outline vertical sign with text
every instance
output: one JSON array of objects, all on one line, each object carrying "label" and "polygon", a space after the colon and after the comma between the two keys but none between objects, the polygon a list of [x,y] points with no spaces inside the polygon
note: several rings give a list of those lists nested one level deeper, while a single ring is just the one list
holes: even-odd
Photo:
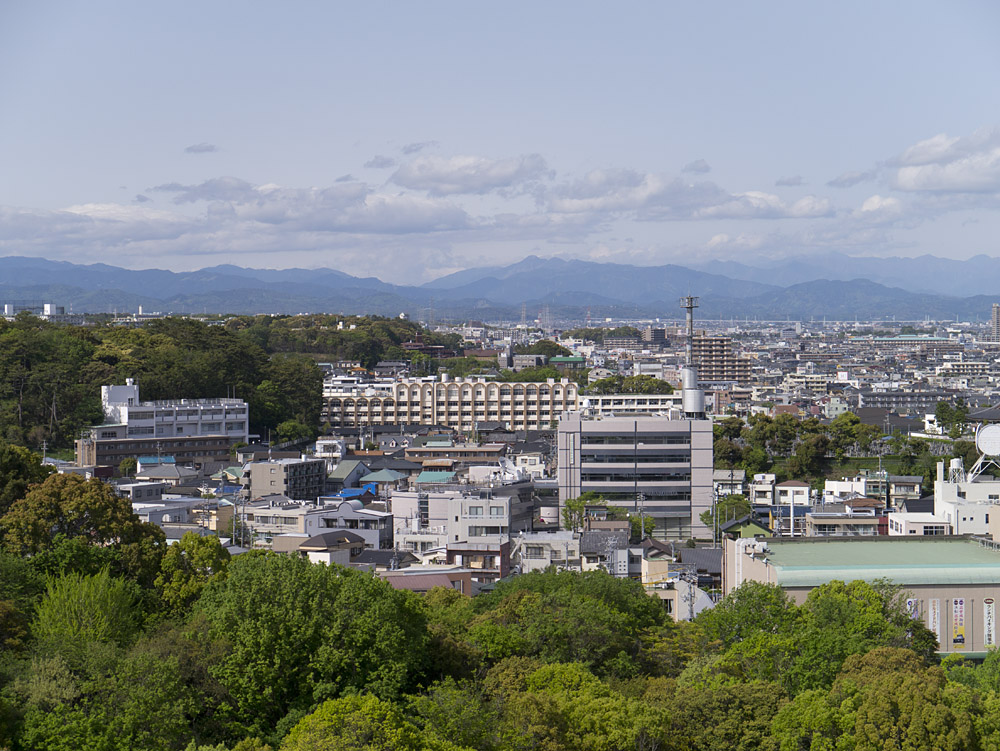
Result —
[{"label": "vertical sign with text", "polygon": [[935,636],[940,644],[941,639],[940,626],[940,599],[929,599],[929,605],[927,625],[929,629]]},{"label": "vertical sign with text", "polygon": [[984,646],[996,646],[995,623],[995,600],[992,598],[985,598],[983,602],[983,629]]},{"label": "vertical sign with text", "polygon": [[964,650],[966,647],[965,618],[965,598],[954,598],[952,601],[952,645],[955,650]]}]

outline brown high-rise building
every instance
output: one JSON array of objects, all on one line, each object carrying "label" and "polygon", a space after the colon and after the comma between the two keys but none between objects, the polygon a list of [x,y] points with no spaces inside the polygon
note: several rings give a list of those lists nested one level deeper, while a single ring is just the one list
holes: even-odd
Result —
[{"label": "brown high-rise building", "polygon": [[722,336],[696,335],[693,340],[692,357],[698,371],[699,380],[703,382],[726,382],[745,383],[750,380],[750,362],[736,353],[732,339]]}]

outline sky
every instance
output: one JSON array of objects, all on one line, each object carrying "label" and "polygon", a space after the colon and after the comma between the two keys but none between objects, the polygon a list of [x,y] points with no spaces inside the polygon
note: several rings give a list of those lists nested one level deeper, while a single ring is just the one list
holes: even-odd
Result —
[{"label": "sky", "polygon": [[463,268],[511,264],[530,254],[647,265],[733,260],[747,263],[836,252],[850,255],[966,258],[1000,253],[1000,5],[993,2],[684,3],[678,2],[250,2],[61,2],[0,3],[0,254],[184,271],[225,263],[257,268],[330,268],[398,283],[419,283]]}]

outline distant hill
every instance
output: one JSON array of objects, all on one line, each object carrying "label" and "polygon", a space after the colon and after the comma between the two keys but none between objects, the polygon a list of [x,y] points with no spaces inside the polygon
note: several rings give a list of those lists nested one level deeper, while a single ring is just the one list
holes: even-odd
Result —
[{"label": "distant hill", "polygon": [[[510,266],[473,269],[454,273],[419,287],[389,284],[373,277],[359,278],[334,269],[256,269],[225,265],[182,273],[156,269],[128,270],[105,264],[82,265],[21,257],[0,257],[0,301],[35,299],[64,305],[76,312],[104,313],[143,310],[178,313],[367,313],[390,316],[405,312],[415,317],[453,320],[465,318],[518,320],[524,306],[532,319],[546,306],[553,317],[579,319],[587,316],[679,318],[678,298],[688,294],[700,296],[699,316],[706,318],[744,318],[806,320],[823,317],[842,320],[890,318],[917,320],[925,318],[986,320],[1000,294],[956,295],[917,291],[864,278],[819,278],[779,285],[780,273],[738,264],[708,264],[704,266],[726,274],[671,265],[646,267],[530,256]],[[806,274],[804,261],[786,275]],[[932,259],[928,268],[942,268],[943,259]],[[899,259],[862,259],[887,261],[884,273]]]},{"label": "distant hill", "polygon": [[822,279],[841,281],[864,279],[890,287],[900,288],[911,292],[958,297],[992,295],[1000,298],[1000,259],[983,255],[960,261],[927,255],[916,258],[885,257],[853,257],[838,253],[827,253],[821,255],[792,257],[779,260],[747,260],[742,263],[716,260],[690,266],[707,273],[718,274],[735,279],[778,285],[784,287]]}]

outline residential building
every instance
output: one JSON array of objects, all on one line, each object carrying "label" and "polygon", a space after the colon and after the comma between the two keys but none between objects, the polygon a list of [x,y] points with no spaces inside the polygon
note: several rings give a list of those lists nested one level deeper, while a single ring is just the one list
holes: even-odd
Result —
[{"label": "residential building", "polygon": [[750,360],[736,354],[732,338],[724,336],[697,335],[692,338],[692,356],[701,382],[725,382],[744,383],[750,381]]},{"label": "residential building", "polygon": [[534,511],[531,482],[521,482],[492,487],[476,488],[467,486],[411,491],[397,491],[392,496],[392,508],[395,540],[400,549],[421,554],[446,547],[448,543],[471,542],[494,542],[498,544],[521,532],[531,531]]},{"label": "residential building", "polygon": [[511,557],[516,573],[527,573],[544,570],[551,566],[573,570],[581,570],[581,535],[571,531],[557,531],[553,532],[524,532],[512,537]]},{"label": "residential building", "polygon": [[655,520],[654,536],[663,539],[709,538],[712,532],[699,521],[699,515],[712,507],[712,427],[708,420],[674,420],[652,417],[586,419],[579,413],[569,413],[560,420],[557,437],[558,449],[558,480],[560,505],[589,491],[597,492],[612,504],[636,513],[641,512]]},{"label": "residential building", "polygon": [[753,506],[771,505],[775,503],[775,493],[776,475],[773,473],[756,473],[753,477],[753,481],[750,486],[750,495],[749,502]]},{"label": "residential building", "polygon": [[[392,549],[392,513],[367,506],[357,499],[346,500],[338,497],[321,497],[314,503],[295,501],[285,496],[277,495],[250,502],[242,511],[241,519],[251,529],[258,544],[270,546],[279,535],[304,535],[308,538],[327,531],[338,530],[347,530],[361,537],[366,548],[383,549]],[[286,550],[291,549],[283,542],[277,546]]]},{"label": "residential building", "polygon": [[269,461],[250,462],[244,468],[242,482],[250,500],[256,500],[267,495],[282,494],[294,500],[314,500],[326,491],[326,462],[322,459],[277,459]]},{"label": "residential building", "polygon": [[746,472],[742,469],[719,469],[713,471],[713,491],[715,496],[720,498],[731,495],[743,495],[745,491],[745,486]]},{"label": "residential building", "polygon": [[808,506],[810,503],[810,487],[808,483],[797,481],[786,481],[775,485],[775,491],[774,504],[781,505]]},{"label": "residential building", "polygon": [[467,433],[471,433],[479,422],[496,421],[513,430],[520,430],[548,428],[566,411],[578,409],[578,385],[566,379],[550,379],[545,382],[517,383],[497,382],[475,377],[452,380],[442,375],[442,380],[435,382],[416,379],[403,379],[385,384],[383,389],[355,386],[339,390],[324,388],[325,397],[323,419],[332,426],[353,426],[413,424],[446,426]]}]

